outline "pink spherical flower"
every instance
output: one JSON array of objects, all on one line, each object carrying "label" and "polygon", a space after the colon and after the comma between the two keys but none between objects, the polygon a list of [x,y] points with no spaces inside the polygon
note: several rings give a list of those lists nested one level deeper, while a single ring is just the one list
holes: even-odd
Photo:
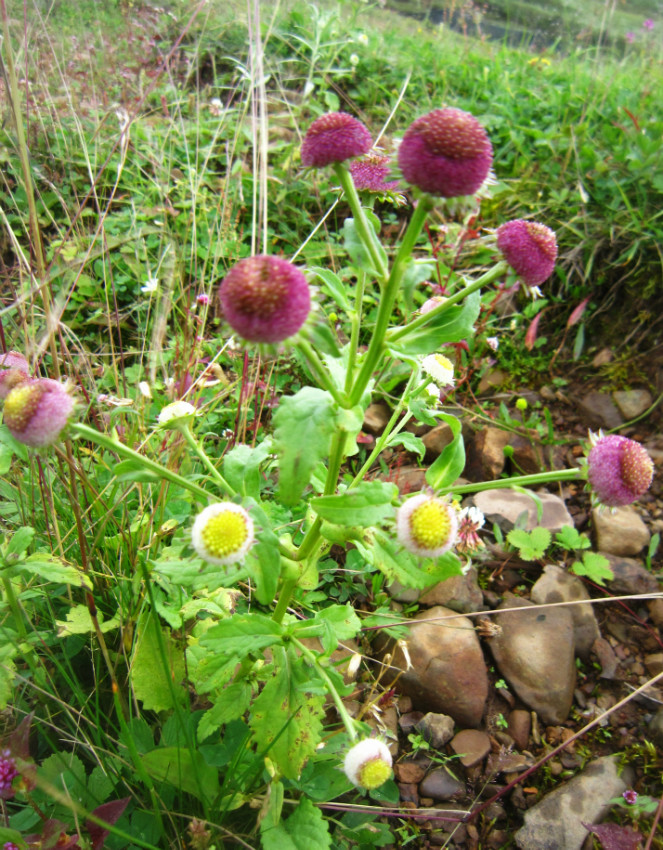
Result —
[{"label": "pink spherical flower", "polygon": [[231,269],[221,284],[220,299],[226,319],[235,332],[248,341],[260,343],[277,343],[291,336],[302,327],[310,311],[311,303],[309,286],[302,272],[289,262],[281,258],[264,255],[259,255],[242,260]]},{"label": "pink spherical flower", "polygon": [[653,476],[653,463],[644,447],[635,441],[618,435],[601,436],[589,435],[593,445],[587,457],[588,481],[595,497],[602,504],[609,507],[615,507],[631,504],[646,492],[651,484]]},{"label": "pink spherical flower", "polygon": [[541,223],[522,220],[514,220],[501,225],[497,230],[497,245],[506,260],[527,286],[533,287],[542,283],[552,274],[557,256],[557,243],[555,233],[549,228]]},{"label": "pink spherical flower", "polygon": [[398,161],[405,180],[428,193],[449,198],[474,194],[481,186],[489,173],[492,162],[492,147],[484,128],[472,114],[454,108],[446,108],[433,111],[415,120],[406,131],[398,152]]},{"label": "pink spherical flower", "polygon": [[0,355],[0,399],[4,399],[13,387],[29,378],[29,366],[24,356],[18,352],[14,351],[10,351]]},{"label": "pink spherical flower", "polygon": [[74,406],[74,399],[65,385],[57,381],[49,379],[26,380],[13,388],[6,397],[4,408],[4,422],[14,437],[24,444],[34,448],[46,446],[56,442],[71,416]]},{"label": "pink spherical flower", "polygon": [[369,132],[362,122],[347,113],[337,112],[323,115],[312,123],[305,135],[301,150],[302,164],[306,167],[321,167],[365,154],[369,151],[372,145],[372,140]]},{"label": "pink spherical flower", "polygon": [[389,172],[389,157],[375,154],[369,154],[363,159],[353,161],[349,168],[356,190],[377,193],[382,193],[395,190],[398,186],[398,181],[384,181]]}]

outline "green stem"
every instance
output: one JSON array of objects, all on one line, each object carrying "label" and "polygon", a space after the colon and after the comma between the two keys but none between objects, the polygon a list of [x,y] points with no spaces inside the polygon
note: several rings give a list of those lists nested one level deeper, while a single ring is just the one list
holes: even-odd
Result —
[{"label": "green stem", "polygon": [[191,431],[188,423],[184,423],[177,428],[191,448],[199,458],[215,480],[226,493],[229,497],[235,495],[233,488],[228,483],[214,465],[204,450],[201,444],[196,440]]},{"label": "green stem", "polygon": [[406,326],[395,328],[388,335],[389,342],[394,342],[414,331],[428,324],[439,315],[451,307],[463,300],[469,295],[490,283],[505,272],[508,268],[508,264],[504,261],[499,261],[496,265],[475,281],[447,298],[440,304],[429,312],[421,315],[409,322]]},{"label": "green stem", "polygon": [[462,485],[453,485],[439,490],[440,495],[451,492],[455,494],[468,494],[492,489],[516,487],[528,487],[561,481],[579,480],[585,476],[581,468],[571,468],[562,470],[556,470],[535,474],[519,476],[491,481]]},{"label": "green stem", "polygon": [[363,308],[363,299],[365,290],[366,274],[363,270],[359,270],[355,294],[355,303],[354,312],[350,315],[351,329],[350,340],[348,350],[349,351],[346,375],[345,390],[346,394],[350,393],[354,379],[354,372],[359,339],[359,335]]},{"label": "green stem", "polygon": [[146,469],[155,473],[160,477],[188,490],[204,501],[210,501],[210,496],[203,488],[180,475],[151,460],[125,445],[115,438],[101,432],[82,423],[74,423],[69,426],[70,433],[76,436],[84,438],[120,455],[139,463]]},{"label": "green stem", "polygon": [[394,263],[388,280],[381,297],[372,337],[359,374],[355,382],[350,398],[350,407],[358,404],[383,353],[386,334],[396,298],[411,255],[429,212],[433,206],[432,198],[424,195],[420,200],[409,223]]},{"label": "green stem", "polygon": [[317,673],[324,682],[334,702],[340,717],[353,743],[358,737],[354,721],[350,716],[331,679],[326,672],[316,656],[305,645],[292,636],[291,641],[315,669]]},{"label": "green stem", "polygon": [[272,620],[277,623],[281,623],[286,612],[289,606],[298,583],[298,577],[293,578],[286,578],[283,583],[278,599],[277,604],[272,615]]},{"label": "green stem", "polygon": [[350,172],[343,163],[337,163],[333,166],[335,175],[341,184],[345,197],[352,211],[355,227],[360,238],[369,255],[381,284],[387,279],[388,269],[380,252],[381,247],[375,231],[369,221],[362,206]]},{"label": "green stem", "polygon": [[341,407],[347,407],[347,401],[336,387],[316,352],[306,340],[301,340],[295,345],[306,361],[313,375],[319,386],[328,392]]}]

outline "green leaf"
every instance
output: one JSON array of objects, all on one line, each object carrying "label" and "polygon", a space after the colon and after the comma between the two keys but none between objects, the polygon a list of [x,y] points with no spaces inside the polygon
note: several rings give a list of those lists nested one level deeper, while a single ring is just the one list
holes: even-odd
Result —
[{"label": "green leaf", "polygon": [[[344,247],[356,267],[363,270],[372,277],[380,277],[377,269],[375,269],[369,254],[357,231],[354,218],[347,218],[344,222],[342,233],[344,241]],[[380,222],[376,215],[370,210],[365,208],[364,211],[369,222],[372,226],[372,231],[369,231],[369,237],[378,254],[382,259],[383,267],[387,268],[387,255],[377,236],[380,229]]]},{"label": "green leaf", "polygon": [[324,696],[307,693],[309,688],[310,668],[294,651],[294,646],[287,654],[282,647],[274,647],[275,672],[253,704],[252,716],[249,724],[253,731],[255,741],[260,751],[276,763],[283,776],[294,780],[298,777],[307,758],[312,755],[321,738]]},{"label": "green leaf", "polygon": [[345,313],[349,313],[352,307],[346,293],[345,286],[339,277],[330,270],[319,267],[313,267],[309,270],[318,277],[322,282],[321,288],[341,309]]},{"label": "green leaf", "polygon": [[520,557],[524,560],[531,561],[542,558],[551,541],[551,533],[546,529],[541,527],[537,527],[528,532],[522,529],[514,529],[508,533],[507,538],[508,543],[518,549]]},{"label": "green leaf", "polygon": [[293,814],[286,820],[274,826],[271,819],[265,818],[261,824],[261,838],[263,850],[328,850],[331,846],[331,837],[329,833],[328,824],[319,808],[314,805],[308,798],[304,797],[299,803]]},{"label": "green leaf", "polygon": [[421,439],[411,432],[403,431],[390,436],[385,446],[403,445],[407,451],[418,455],[420,460],[423,460],[426,450],[424,443]]},{"label": "green leaf", "polygon": [[149,775],[158,782],[166,782],[206,803],[210,804],[218,794],[220,789],[217,769],[206,762],[202,755],[198,752],[179,747],[161,747],[150,751],[141,757],[141,761]]},{"label": "green leaf", "polygon": [[6,547],[5,556],[13,556],[15,561],[23,558],[35,535],[35,530],[31,527],[24,526],[16,530],[10,539]]},{"label": "green leaf", "polygon": [[334,358],[340,358],[341,353],[338,347],[337,338],[327,323],[320,321],[312,325],[309,330],[310,340],[314,347],[318,352]]},{"label": "green leaf", "polygon": [[[55,620],[58,627],[57,636],[63,637],[75,634],[85,634],[93,632],[95,629],[88,606],[81,604],[73,607],[67,613],[65,621],[59,620]],[[104,621],[103,613],[97,609],[97,617],[101,631],[104,633],[117,628],[121,625],[121,615],[119,611],[109,621]]]},{"label": "green leaf", "polygon": [[333,524],[357,527],[365,527],[374,525],[389,517],[393,516],[394,512],[392,501],[396,498],[398,491],[395,484],[377,481],[363,482],[357,487],[336,495],[322,496],[311,499],[311,505],[321,519]]},{"label": "green leaf", "polygon": [[[169,629],[161,629],[162,641],[167,657],[162,658],[155,626],[158,622],[155,615],[149,612],[140,619],[137,626],[131,665],[131,683],[135,697],[142,701],[144,710],[160,711],[174,708],[174,696],[181,705],[186,701],[187,691],[182,683],[186,675],[183,652],[178,649]],[[164,670],[164,660],[167,666]]]},{"label": "green leaf", "polygon": [[404,586],[422,589],[438,583],[454,575],[462,574],[460,560],[450,551],[440,558],[435,560],[417,558],[402,547],[398,541],[379,529],[367,534],[365,542],[356,542],[357,548],[367,562],[381,571],[389,581],[397,581]]},{"label": "green leaf", "polygon": [[333,399],[328,393],[314,387],[305,387],[291,397],[285,398],[280,404],[274,416],[274,449],[279,456],[279,499],[286,504],[295,504],[301,496],[305,488],[309,484],[312,472],[318,462],[329,453],[330,441],[336,427],[335,406]]},{"label": "green leaf", "polygon": [[16,670],[14,659],[18,652],[18,636],[13,640],[9,641],[7,630],[3,630],[3,642],[0,642],[0,710],[4,710],[9,702],[14,696],[13,687],[14,677]]},{"label": "green leaf", "polygon": [[15,569],[37,575],[44,580],[55,583],[63,583],[79,587],[85,587],[92,589],[91,579],[77,566],[66,564],[57,558],[46,553],[36,553],[18,564]]},{"label": "green leaf", "polygon": [[573,526],[565,525],[561,529],[555,536],[555,542],[568,551],[584,549],[591,547],[591,542],[587,536],[577,531]]},{"label": "green leaf", "polygon": [[427,470],[425,475],[427,483],[435,490],[450,487],[461,475],[465,466],[465,452],[461,422],[454,415],[441,413],[438,416],[451,427],[453,437],[452,441],[443,450],[439,456]]},{"label": "green leaf", "polygon": [[245,497],[250,497],[259,500],[262,481],[260,467],[270,454],[271,450],[271,440],[267,439],[255,447],[242,444],[237,445],[224,456],[223,465],[223,474],[229,485],[238,493]]},{"label": "green leaf", "polygon": [[247,505],[256,528],[256,540],[244,562],[244,567],[254,581],[256,598],[263,605],[268,605],[275,599],[281,567],[281,560],[278,545],[278,539],[271,526],[269,519],[260,506],[255,503],[251,503]]},{"label": "green leaf", "polygon": [[577,575],[582,576],[586,576],[592,581],[603,586],[606,580],[610,581],[614,578],[614,574],[609,565],[610,563],[608,559],[600,553],[590,552],[584,552],[582,558],[582,562],[576,561],[571,567],[571,571]]},{"label": "green leaf", "polygon": [[430,321],[422,327],[406,332],[396,342],[390,342],[387,336],[387,348],[394,357],[422,355],[426,355],[437,351],[443,343],[456,342],[470,338],[474,333],[474,325],[479,315],[481,304],[480,292],[476,292],[469,295],[461,305],[454,305],[441,313],[433,315]]},{"label": "green leaf", "polygon": [[55,752],[43,760],[39,768],[39,775],[40,779],[71,796],[77,803],[84,804],[87,780],[84,764],[75,754],[66,752]]},{"label": "green leaf", "polygon": [[320,610],[312,619],[297,621],[290,627],[294,635],[299,638],[314,636],[320,637],[325,653],[329,655],[335,650],[339,641],[353,639],[361,628],[361,622],[355,613],[354,609],[350,604],[344,605],[333,605]]},{"label": "green leaf", "polygon": [[156,472],[146,469],[139,461],[133,460],[127,460],[116,463],[113,467],[113,471],[117,480],[121,482],[129,482],[152,483],[157,484],[161,482],[162,478]]},{"label": "green leaf", "polygon": [[414,289],[421,283],[434,277],[435,273],[435,266],[429,263],[422,263],[411,260],[408,264],[403,276],[401,287],[401,292],[405,300],[406,307],[409,312],[413,312],[416,307],[414,300]]},{"label": "green leaf", "polygon": [[15,456],[25,463],[28,458],[28,454],[27,447],[15,439],[5,424],[0,425],[0,475],[4,475],[9,471],[13,457]]},{"label": "green leaf", "polygon": [[200,721],[197,731],[198,741],[202,742],[220,727],[233,720],[242,716],[249,707],[252,693],[251,685],[243,679],[230,684],[213,697],[214,706],[204,713]]}]

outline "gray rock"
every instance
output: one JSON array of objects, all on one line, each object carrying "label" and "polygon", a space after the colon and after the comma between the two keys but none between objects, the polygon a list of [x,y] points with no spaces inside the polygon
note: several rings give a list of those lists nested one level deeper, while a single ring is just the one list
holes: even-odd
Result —
[{"label": "gray rock", "polygon": [[650,535],[646,525],[633,507],[629,506],[620,506],[612,512],[608,510],[594,509],[592,513],[592,519],[597,549],[603,553],[624,556],[636,555],[649,543]]},{"label": "gray rock", "polygon": [[613,573],[613,578],[608,582],[611,592],[618,595],[629,595],[657,593],[659,589],[659,585],[654,575],[645,568],[640,561],[630,558],[618,557],[608,554],[609,565]]},{"label": "gray rock", "polygon": [[654,743],[658,748],[663,748],[663,707],[656,712],[645,731],[646,737]]},{"label": "gray rock", "polygon": [[435,769],[423,779],[419,786],[419,792],[421,796],[433,798],[435,800],[446,800],[460,794],[465,792],[465,785],[457,779],[444,767],[440,767]]},{"label": "gray rock", "polygon": [[562,723],[567,717],[571,707],[576,678],[576,671],[574,659],[574,637],[572,619],[567,609],[559,608],[541,610],[529,601],[509,595],[499,608],[519,608],[524,610],[494,614],[493,621],[501,627],[501,633],[487,641],[499,670],[523,702],[536,711],[544,722],[552,724]]},{"label": "gray rock", "polygon": [[[590,598],[581,580],[577,577],[554,565],[547,565],[542,575],[532,588],[530,596],[531,600],[537,604],[572,601]],[[600,632],[592,604],[572,604],[568,609],[571,615],[573,623],[576,655],[584,659],[588,658],[595,640],[600,637]]]},{"label": "gray rock", "polygon": [[621,794],[628,786],[628,770],[619,776],[617,770],[617,759],[611,755],[591,762],[582,772],[560,787],[547,794],[542,801],[531,808],[524,815],[525,824],[515,835],[516,844],[523,850],[580,850],[589,832],[582,823],[599,823],[610,810],[609,800]]},{"label": "gray rock", "polygon": [[652,404],[653,400],[650,392],[645,389],[636,389],[634,390],[613,392],[612,397],[624,418],[629,421],[639,416],[647,410]]},{"label": "gray rock", "polygon": [[[410,696],[416,709],[450,715],[460,725],[474,727],[480,724],[488,692],[488,679],[486,667],[478,637],[471,621],[442,606],[419,612],[413,619],[407,638],[387,647],[392,656],[385,678],[390,683],[402,671],[397,686],[399,690]],[[404,643],[412,666],[409,670],[407,660],[402,647]],[[453,617],[453,619],[434,621],[435,617]]]},{"label": "gray rock", "polygon": [[541,522],[537,521],[537,506],[534,499],[523,493],[507,489],[496,489],[476,493],[473,497],[474,504],[482,511],[489,523],[495,522],[503,531],[508,532],[513,528],[518,517],[525,512],[527,513],[526,529],[530,530],[538,525],[548,529],[553,533],[557,532],[565,525],[573,525],[573,520],[564,503],[560,498],[544,491],[537,492],[536,496],[541,500],[543,508]]},{"label": "gray rock", "polygon": [[609,430],[619,428],[623,423],[623,419],[610,395],[597,392],[592,392],[578,400],[578,409],[580,414],[586,423],[592,428],[597,429],[601,428]]},{"label": "gray rock", "polygon": [[462,765],[467,768],[473,767],[480,763],[488,754],[491,749],[491,743],[490,738],[486,732],[475,729],[464,729],[454,736],[450,742],[450,746],[459,757]]},{"label": "gray rock", "polygon": [[440,750],[450,741],[454,733],[454,722],[453,718],[447,715],[433,712],[428,712],[420,721],[415,724],[415,727],[434,748]]},{"label": "gray rock", "polygon": [[467,613],[481,610],[485,607],[483,603],[483,594],[478,584],[477,571],[472,567],[466,574],[453,576],[435,585],[420,596],[419,600],[422,604],[430,606],[443,605],[461,613]]}]

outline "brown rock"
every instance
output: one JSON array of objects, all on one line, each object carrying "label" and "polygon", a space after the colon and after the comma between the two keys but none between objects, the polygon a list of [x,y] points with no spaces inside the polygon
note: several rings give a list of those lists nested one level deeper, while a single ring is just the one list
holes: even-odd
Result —
[{"label": "brown rock", "polygon": [[371,434],[378,435],[383,432],[391,417],[391,412],[388,406],[382,402],[376,402],[370,404],[367,409],[364,416],[363,430]]},{"label": "brown rock", "polygon": [[644,659],[644,663],[648,672],[651,676],[655,676],[662,672],[663,672],[663,652],[658,652],[649,654]]},{"label": "brown rock", "polygon": [[[610,568],[613,573],[613,578],[609,582],[611,592],[618,595],[654,594],[658,592],[659,588],[656,578],[636,559],[621,557],[617,557],[607,554]],[[651,605],[660,600],[652,600],[647,604]]]},{"label": "brown rock", "polygon": [[426,460],[432,460],[436,458],[441,454],[445,447],[451,443],[453,439],[453,433],[451,428],[448,424],[444,423],[432,428],[429,432],[424,435],[422,439],[426,449]]},{"label": "brown rock", "polygon": [[542,446],[538,443],[534,443],[523,436],[519,434],[511,434],[508,444],[513,451],[512,460],[514,466],[523,474],[535,474],[541,471],[546,467]]},{"label": "brown rock", "polygon": [[[574,601],[590,598],[581,580],[577,577],[554,565],[546,565],[543,574],[532,587],[531,600],[538,604]],[[588,658],[595,640],[600,637],[599,627],[591,604],[570,605],[568,609],[573,621],[576,654],[584,659]]]},{"label": "brown rock", "polygon": [[616,508],[614,512],[596,509],[592,511],[592,520],[596,541],[597,549],[603,553],[621,556],[637,555],[649,543],[650,534],[645,524],[635,509],[629,505]]},{"label": "brown rock", "polygon": [[478,386],[478,394],[483,394],[500,386],[507,380],[508,376],[503,370],[497,369],[493,369],[482,376]]},{"label": "brown rock", "polygon": [[620,412],[627,421],[634,419],[646,411],[652,404],[653,400],[651,394],[647,389],[643,388],[625,391],[619,391],[613,392],[612,396]]},{"label": "brown rock", "polygon": [[476,729],[466,729],[459,732],[450,742],[450,747],[460,756],[460,760],[464,767],[469,768],[477,765],[489,754],[491,747],[490,738],[487,733]]},{"label": "brown rock", "polygon": [[587,425],[595,429],[603,428],[608,430],[620,427],[623,423],[623,419],[612,399],[610,395],[598,392],[592,392],[579,400],[577,404],[578,410]]},{"label": "brown rock", "polygon": [[505,461],[504,449],[509,440],[509,433],[498,428],[486,427],[476,433],[474,439],[468,447],[466,473],[469,477],[478,480],[487,480],[496,479],[504,469]]},{"label": "brown rock", "polygon": [[445,800],[450,799],[457,795],[464,793],[465,789],[464,784],[454,777],[451,772],[443,767],[434,770],[424,778],[419,787],[420,795],[432,798],[435,800]]},{"label": "brown rock", "polygon": [[467,573],[450,577],[435,585],[420,596],[419,600],[422,604],[431,606],[442,605],[460,613],[469,613],[484,609],[482,590],[479,588],[476,570],[472,567]]},{"label": "brown rock", "polygon": [[663,598],[659,598],[647,601],[647,606],[649,610],[649,614],[652,621],[657,627],[663,627]]},{"label": "brown rock", "polygon": [[528,748],[531,725],[531,716],[529,712],[522,709],[514,709],[509,713],[508,720],[508,730],[513,739],[517,749],[524,750]]},{"label": "brown rock", "polygon": [[420,763],[413,761],[404,761],[397,763],[394,767],[394,773],[397,781],[408,784],[412,783],[417,784],[423,779],[426,773],[426,768]]},{"label": "brown rock", "polygon": [[[463,726],[476,727],[481,721],[488,692],[488,680],[486,667],[479,641],[471,621],[442,606],[420,612],[413,618],[408,637],[387,647],[392,653],[390,666],[385,675],[386,681],[393,681],[402,670],[397,685],[398,689],[412,697],[414,707],[421,710],[447,714]],[[404,642],[411,664],[411,669],[401,646]],[[447,620],[435,621],[436,617],[453,617]]]},{"label": "brown rock", "polygon": [[596,654],[602,669],[601,678],[614,679],[616,670],[619,662],[616,655],[608,641],[601,637],[595,640],[591,650]]}]

